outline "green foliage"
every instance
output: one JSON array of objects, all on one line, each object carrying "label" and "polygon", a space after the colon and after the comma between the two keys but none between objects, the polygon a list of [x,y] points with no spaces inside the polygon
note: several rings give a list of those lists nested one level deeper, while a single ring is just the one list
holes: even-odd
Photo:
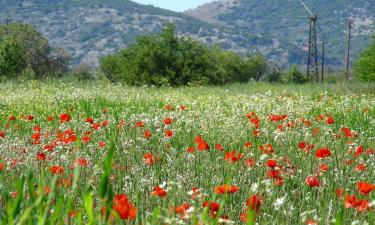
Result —
[{"label": "green foliage", "polygon": [[9,38],[6,38],[0,42],[0,75],[1,77],[10,78],[17,78],[26,67],[26,60],[24,56],[24,53],[22,49],[13,39]]},{"label": "green foliage", "polygon": [[251,58],[242,57],[233,52],[224,52],[219,47],[209,48],[190,38],[182,37],[176,35],[174,26],[170,24],[158,35],[142,36],[137,39],[136,43],[123,50],[118,54],[106,56],[100,60],[101,69],[112,82],[118,81],[126,84],[135,85],[175,86],[181,85],[208,84],[220,85],[232,82],[247,82],[252,78],[259,80],[266,72],[268,67],[265,58],[258,55]]},{"label": "green foliage", "polygon": [[[36,78],[44,78],[48,76],[53,76],[60,75],[67,72],[70,58],[66,50],[61,48],[53,48],[49,45],[48,41],[36,28],[28,24],[12,23],[8,25],[0,25],[0,39],[5,40],[11,40],[12,43],[9,50],[13,52],[13,57],[10,57],[16,61],[10,64],[17,64],[18,68],[16,72],[18,75],[27,66],[36,73]],[[10,74],[7,76],[12,76],[13,70],[9,68],[9,71],[2,71]]]},{"label": "green foliage", "polygon": [[358,78],[358,79],[362,81],[369,82],[375,81],[375,38],[374,41],[372,45],[366,50],[361,54],[359,58],[355,64],[355,71]]},{"label": "green foliage", "polygon": [[309,80],[300,70],[297,65],[292,65],[284,74],[284,81],[288,83],[293,83],[300,84],[307,83]]}]

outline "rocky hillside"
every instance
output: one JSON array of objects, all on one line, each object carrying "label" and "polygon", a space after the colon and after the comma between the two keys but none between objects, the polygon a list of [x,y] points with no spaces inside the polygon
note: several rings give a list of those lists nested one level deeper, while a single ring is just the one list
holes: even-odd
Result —
[{"label": "rocky hillside", "polygon": [[[296,45],[298,49],[306,51],[308,36],[308,14],[298,0],[223,0],[209,3],[190,11],[186,12],[186,14],[209,23],[229,27],[243,33],[256,34],[271,38],[276,42],[280,43],[280,47],[290,53],[291,49]],[[341,64],[344,57],[344,49],[345,43],[347,18],[349,18],[354,22],[353,27],[353,57],[371,41],[375,26],[375,5],[373,0],[305,0],[307,4],[311,9],[319,18],[318,22],[320,26],[318,32],[320,43],[324,33],[326,37],[328,48],[327,53],[331,64]],[[289,61],[298,61],[293,54],[289,54]],[[302,61],[306,61],[306,57],[302,57]]]},{"label": "rocky hillside", "polygon": [[275,44],[273,40],[258,34],[242,33],[225,26],[212,24],[187,15],[140,4],[126,0],[8,0],[0,0],[0,13],[3,18],[7,17],[17,22],[31,23],[44,33],[53,44],[67,48],[72,57],[74,64],[87,64],[93,66],[97,65],[99,57],[110,53],[116,52],[130,44],[140,35],[158,32],[169,22],[175,23],[179,33],[191,36],[209,44],[219,44],[224,48],[246,53],[250,53],[260,51],[274,58],[280,58],[287,53],[281,50],[273,51]]}]

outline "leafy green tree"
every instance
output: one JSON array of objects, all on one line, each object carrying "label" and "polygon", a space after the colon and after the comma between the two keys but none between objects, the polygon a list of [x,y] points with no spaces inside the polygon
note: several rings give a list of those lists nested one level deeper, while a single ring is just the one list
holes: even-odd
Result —
[{"label": "leafy green tree", "polygon": [[0,44],[0,76],[7,78],[17,78],[26,67],[27,66],[26,61],[23,50],[22,49],[14,40],[10,38],[5,38],[7,39],[2,40]]},{"label": "leafy green tree", "polygon": [[141,36],[135,43],[117,54],[104,57],[100,60],[101,69],[112,82],[121,82],[132,85],[144,85],[142,84],[161,86],[195,85],[210,84],[220,85],[230,82],[247,82],[252,77],[260,77],[264,75],[268,67],[264,57],[256,56],[250,59],[244,58],[233,52],[224,52],[219,47],[210,48],[190,38],[176,35],[174,26],[170,24],[158,35]]},{"label": "leafy green tree", "polygon": [[19,47],[24,54],[27,66],[34,71],[36,75],[40,78],[53,74],[57,74],[56,71],[66,72],[70,59],[66,51],[59,48],[53,48],[50,46],[48,41],[36,28],[29,24],[12,23],[8,25],[0,25],[0,38],[5,39],[9,38],[13,40]]},{"label": "leafy green tree", "polygon": [[356,74],[359,80],[367,82],[371,82],[375,81],[375,37],[372,45],[367,49],[363,52],[361,54],[354,67]]}]

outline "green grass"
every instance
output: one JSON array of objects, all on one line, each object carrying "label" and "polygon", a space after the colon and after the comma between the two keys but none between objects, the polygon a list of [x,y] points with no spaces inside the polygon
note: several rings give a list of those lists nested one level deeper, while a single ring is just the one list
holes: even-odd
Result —
[{"label": "green grass", "polygon": [[[357,182],[362,181],[374,184],[375,178],[374,154],[365,154],[375,148],[375,84],[282,85],[274,85],[263,83],[240,84],[223,87],[139,88],[101,83],[78,84],[53,81],[45,82],[0,83],[0,130],[6,134],[0,140],[0,162],[4,167],[0,172],[0,224],[180,224],[218,224],[220,216],[227,215],[229,223],[240,224],[240,215],[246,211],[246,199],[256,194],[262,197],[262,203],[258,213],[249,209],[248,224],[305,224],[308,219],[324,224],[374,223],[374,190],[365,196],[357,191]],[[121,220],[113,207],[113,197],[118,194],[126,194],[130,202],[137,210],[135,220]],[[268,168],[265,164],[268,159],[275,159],[279,166],[280,176],[284,182],[282,186],[274,186],[274,180],[267,177]],[[368,201],[370,208],[361,212],[352,207],[344,209],[344,202],[349,194]],[[224,183],[240,187],[238,192],[224,195],[216,194],[214,188]],[[57,141],[59,133],[71,129],[75,132],[76,139],[67,145]],[[197,147],[195,140],[199,134],[210,147],[209,151],[186,152],[189,147]],[[245,115],[254,111],[260,120],[259,137],[253,135],[254,126]],[[204,201],[215,201],[221,205],[214,218],[210,209],[201,207]],[[225,153],[233,150],[244,155],[241,159],[232,163],[225,160]],[[332,154],[323,160],[315,156],[316,149],[329,147]],[[306,186],[306,176],[317,175],[320,181],[320,187]],[[163,198],[151,195],[155,187],[163,184],[168,196]],[[96,123],[110,122],[97,131],[85,119],[91,116]],[[184,203],[192,207],[185,212],[185,219],[176,213],[176,208]],[[300,141],[315,145],[309,154],[297,147]],[[269,114],[288,115],[284,121],[272,122],[269,118]],[[270,143],[274,150],[273,154],[263,154],[259,147]],[[350,128],[357,135],[348,139],[341,130],[342,126]],[[64,173],[53,175],[49,168],[58,165],[64,168]],[[153,165],[146,165],[144,158],[145,153],[153,153]],[[71,115],[70,122],[61,123],[58,117],[64,113]],[[199,187],[199,195],[194,200],[190,194],[192,187]],[[328,171],[316,174],[320,164],[329,165]],[[35,132],[41,134],[40,143],[33,143],[32,136]],[[77,159],[87,159],[88,166],[77,166]],[[354,170],[358,164],[365,164],[367,169],[361,172]],[[52,143],[57,144],[52,152],[46,151],[44,147]],[[255,160],[255,165],[249,168],[244,162],[250,158]],[[365,152],[357,157],[353,154],[362,145]],[[43,161],[37,160],[37,153],[44,153],[47,158]],[[341,198],[336,195],[337,188],[343,188],[344,193]],[[150,140],[144,137],[144,130],[152,131]],[[173,118],[173,123],[169,125],[163,123],[164,118]],[[165,130],[173,131],[173,138],[165,137]],[[215,150],[215,144],[222,144],[224,151]],[[136,121],[144,121],[144,127],[135,127]],[[330,116],[334,119],[333,125],[325,122]],[[311,122],[310,127],[301,122],[302,118]],[[34,120],[26,120],[26,115],[34,115]],[[325,115],[322,121],[316,120],[317,115]],[[250,149],[243,146],[246,142],[252,142]],[[34,126],[40,126],[41,132],[33,131]],[[173,106],[173,110],[164,109],[167,104]],[[106,147],[99,147],[99,142],[106,142]],[[19,194],[12,199],[11,191]],[[90,141],[84,142],[85,136],[90,136]],[[11,115],[17,118],[13,121],[8,120]],[[314,135],[314,128],[319,130],[319,134]],[[186,106],[187,110],[180,110],[180,106]],[[53,115],[54,121],[46,120]]]}]

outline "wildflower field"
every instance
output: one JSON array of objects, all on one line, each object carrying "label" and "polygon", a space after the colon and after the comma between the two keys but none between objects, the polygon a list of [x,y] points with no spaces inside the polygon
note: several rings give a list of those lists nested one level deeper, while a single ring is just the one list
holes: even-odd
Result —
[{"label": "wildflower field", "polygon": [[139,88],[100,83],[74,84],[59,82],[33,82],[17,84],[11,82],[0,85],[0,224],[338,224],[375,224],[375,85],[371,84],[285,86],[265,84],[234,85],[226,87]]}]

